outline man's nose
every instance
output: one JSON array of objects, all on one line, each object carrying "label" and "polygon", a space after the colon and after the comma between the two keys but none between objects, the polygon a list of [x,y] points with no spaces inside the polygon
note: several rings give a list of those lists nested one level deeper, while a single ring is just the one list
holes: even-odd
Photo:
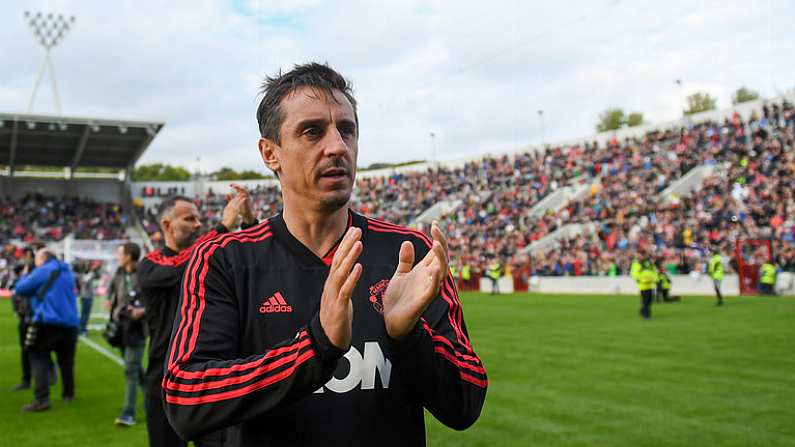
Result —
[{"label": "man's nose", "polygon": [[324,152],[329,156],[341,156],[348,152],[349,146],[337,128],[332,128],[332,130],[327,133],[324,148]]}]

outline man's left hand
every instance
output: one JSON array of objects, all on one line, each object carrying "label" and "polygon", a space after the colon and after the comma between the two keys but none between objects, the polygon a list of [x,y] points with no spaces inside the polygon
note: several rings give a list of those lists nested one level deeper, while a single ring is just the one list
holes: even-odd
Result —
[{"label": "man's left hand", "polygon": [[425,257],[413,267],[415,256],[413,244],[407,241],[403,242],[400,249],[398,266],[383,296],[384,317],[387,333],[392,339],[399,340],[411,331],[428,305],[437,294],[448,273],[447,241],[435,221],[431,228],[431,234],[433,238],[433,245]]},{"label": "man's left hand", "polygon": [[227,230],[232,231],[239,225],[240,213],[241,208],[245,199],[245,198],[239,195],[235,195],[234,197],[230,198],[222,213],[221,223]]},{"label": "man's left hand", "polygon": [[256,217],[254,214],[252,200],[249,191],[241,185],[234,183],[230,185],[236,192],[236,197],[240,197],[242,202],[240,208],[240,215],[244,224],[249,225],[255,221]]}]

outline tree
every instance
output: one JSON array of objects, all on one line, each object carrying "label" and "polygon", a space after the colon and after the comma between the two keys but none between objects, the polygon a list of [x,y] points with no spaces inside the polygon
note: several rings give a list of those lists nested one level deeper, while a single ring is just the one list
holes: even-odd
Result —
[{"label": "tree", "polygon": [[698,92],[686,97],[688,108],[682,112],[685,116],[710,110],[716,110],[717,100],[709,95],[709,93],[703,92]]},{"label": "tree", "polygon": [[755,100],[759,98],[759,93],[755,91],[743,86],[738,89],[735,94],[732,98],[733,105]]},{"label": "tree", "polygon": [[133,172],[132,179],[134,181],[186,181],[190,179],[191,175],[189,171],[183,167],[179,166],[173,166],[169,164],[157,163],[142,165],[136,167]]},{"label": "tree", "polygon": [[599,117],[599,122],[596,127],[598,132],[602,132],[619,129],[625,121],[625,116],[624,111],[620,108],[607,108]]},{"label": "tree", "polygon": [[616,130],[624,126],[632,127],[643,124],[643,114],[639,112],[632,112],[626,116],[622,108],[609,108],[599,116],[599,122],[596,127],[598,132],[603,132],[612,130]]},{"label": "tree", "polygon": [[245,170],[238,172],[229,167],[223,167],[211,174],[213,176],[218,180],[224,181],[231,180],[254,180],[270,178],[271,177],[253,170]]},{"label": "tree", "polygon": [[256,180],[260,179],[273,178],[269,175],[265,175],[257,171],[251,170],[244,170],[239,172],[239,178],[242,180]]},{"label": "tree", "polygon": [[643,114],[639,112],[631,112],[628,116],[626,121],[628,126],[630,127],[634,127],[643,124],[644,122]]},{"label": "tree", "polygon": [[230,180],[238,180],[238,175],[236,171],[229,167],[222,167],[217,171],[212,174],[217,180],[225,181]]}]

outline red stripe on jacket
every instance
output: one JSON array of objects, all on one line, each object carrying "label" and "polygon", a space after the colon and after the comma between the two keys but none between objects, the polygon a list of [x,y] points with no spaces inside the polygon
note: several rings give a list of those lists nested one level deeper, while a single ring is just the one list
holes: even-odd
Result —
[{"label": "red stripe on jacket", "polygon": [[[471,344],[461,328],[462,314],[461,307],[454,287],[449,286],[448,281],[453,284],[449,271],[440,291],[440,295],[448,304],[448,318],[455,333],[458,341],[468,352],[472,353]],[[432,245],[432,243],[428,236],[418,231],[408,229],[368,218],[369,223],[368,228],[377,232],[394,233],[417,236],[427,244],[429,249]]]},{"label": "red stripe on jacket", "polygon": [[[213,253],[223,241],[239,240],[248,236],[254,234],[259,234],[263,241],[272,235],[269,231],[269,227],[266,222],[253,227],[241,232],[235,233],[226,233],[215,239],[210,239],[206,241],[196,249],[194,255],[186,271],[187,276],[183,277],[183,300],[181,308],[181,320],[172,343],[173,348],[170,354],[168,363],[169,367],[182,355],[186,336],[191,325],[193,315],[188,313],[194,306],[194,296],[190,294],[190,290],[194,290],[195,286],[195,275],[196,269],[200,266],[206,269],[207,259],[210,257],[204,257],[201,263],[202,256],[211,248]],[[198,331],[198,324],[195,330]],[[200,309],[203,310],[203,304]]]},{"label": "red stripe on jacket", "polygon": [[[434,351],[458,368],[461,379],[479,387],[487,388],[487,380],[481,379],[469,374],[466,370],[486,376],[486,372],[479,358],[474,354],[469,341],[461,328],[463,317],[459,299],[449,272],[440,289],[440,294],[448,305],[448,320],[456,335],[457,340],[469,354],[460,353],[446,337],[436,334],[426,321],[422,319],[422,326],[431,337],[434,343],[441,343],[450,348],[450,352],[442,346],[435,346]],[[368,218],[368,229],[377,232],[411,235],[418,237],[431,249],[432,243],[430,238],[421,232]]]},{"label": "red stripe on jacket", "polygon": [[[163,388],[168,391],[199,392],[216,389],[247,382],[252,379],[271,371],[294,360],[297,353],[301,352],[302,348],[311,347],[311,341],[307,338],[305,338],[297,344],[287,346],[288,349],[284,350],[279,353],[289,352],[290,354],[265,364],[264,361],[276,355],[270,355],[272,351],[258,361],[242,365],[235,365],[229,368],[213,368],[215,373],[225,369],[230,370],[235,367],[242,366],[236,370],[242,370],[253,363],[261,365],[245,374],[220,380],[204,382],[192,384],[185,384],[169,380],[165,381]],[[185,376],[187,372],[181,371],[175,371],[175,376]],[[197,379],[207,379],[207,374],[199,373]],[[189,373],[197,374],[196,370]]]},{"label": "red stripe on jacket", "polygon": [[278,382],[294,373],[296,368],[314,356],[314,351],[308,351],[296,358],[294,364],[289,368],[275,375],[267,377],[259,381],[242,388],[226,392],[196,397],[183,397],[166,394],[166,402],[181,405],[196,405],[230,399],[242,396],[254,391],[261,389]]},{"label": "red stripe on jacket", "polygon": [[259,359],[251,362],[233,365],[229,367],[217,368],[209,368],[203,371],[188,371],[174,368],[173,375],[181,379],[187,380],[204,379],[212,377],[220,377],[231,373],[243,371],[247,369],[258,367],[266,361],[272,358],[293,350],[303,347],[305,341],[309,341],[308,336],[308,332],[305,330],[300,332],[293,343],[270,351],[266,355]]},{"label": "red stripe on jacket", "polygon": [[153,263],[164,266],[170,266],[177,267],[189,260],[191,254],[194,248],[219,234],[216,230],[213,229],[203,235],[193,244],[189,247],[184,249],[172,256],[167,256],[162,254],[162,250],[158,249],[151,252],[146,256]]},{"label": "red stripe on jacket", "polygon": [[[292,351],[290,355],[280,358],[245,375],[205,384],[182,384],[164,380],[164,389],[192,392],[219,388],[244,382],[288,363],[294,358],[294,364],[286,370],[239,389],[195,398],[175,396],[167,396],[169,402],[184,404],[188,405],[221,400],[238,396],[263,387],[289,376],[296,367],[313,356],[315,352],[311,349],[298,355],[302,347],[309,346],[308,334],[304,330],[292,345],[273,351],[262,358],[247,364],[240,364],[224,368],[215,368],[205,371],[182,371],[178,362],[169,365],[169,374],[182,378],[205,378],[211,376],[220,376],[260,365],[279,354]],[[192,286],[189,290],[195,290],[195,275],[197,268],[201,268],[198,281],[199,290],[195,297],[192,294],[190,302],[183,300],[183,307],[195,307],[195,301],[199,300],[199,307],[196,313],[196,326],[191,337],[191,341],[186,352],[177,356],[180,361],[186,361],[194,350],[204,304],[204,278],[208,269],[209,258],[217,248],[222,247],[233,241],[247,242],[264,240],[272,235],[264,226],[256,237],[248,237],[244,234],[226,235],[198,248],[189,267],[192,276],[185,279],[186,284],[189,280]],[[181,338],[186,338],[188,329],[194,324],[190,323],[183,327]]]}]

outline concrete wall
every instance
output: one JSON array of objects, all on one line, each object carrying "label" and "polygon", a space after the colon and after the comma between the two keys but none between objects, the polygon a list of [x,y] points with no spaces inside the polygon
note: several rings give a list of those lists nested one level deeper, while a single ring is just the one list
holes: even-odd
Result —
[{"label": "concrete wall", "polygon": [[198,194],[203,195],[205,191],[200,191],[199,182],[191,181],[184,182],[131,182],[131,193],[134,198],[143,198],[143,189],[150,186],[156,189],[159,187],[164,194],[170,188],[175,188],[180,192],[184,187],[184,196],[192,197]]},{"label": "concrete wall", "polygon": [[795,273],[786,272],[778,274],[776,284],[776,290],[779,295],[795,296]]},{"label": "concrete wall", "polygon": [[[499,290],[501,294],[514,292],[514,285],[513,278],[504,276],[498,280],[498,284]],[[492,289],[492,281],[485,277],[481,277],[479,283],[480,291],[486,293],[491,293]]]},{"label": "concrete wall", "polygon": [[29,193],[39,193],[49,196],[60,197],[64,196],[73,197],[77,196],[86,199],[102,202],[124,203],[123,195],[124,185],[123,181],[108,179],[76,179],[72,180],[60,179],[48,179],[21,177],[3,177],[0,183],[0,195],[20,198]]},{"label": "concrete wall", "polygon": [[[229,184],[234,181],[205,181],[201,180],[197,181],[192,180],[184,182],[132,182],[131,187],[132,197],[143,199],[146,206],[153,204],[159,204],[162,198],[158,197],[150,198],[143,198],[143,190],[147,187],[159,188],[164,195],[169,188],[175,188],[179,193],[184,187],[184,195],[188,197],[194,197],[196,196],[203,197],[211,188],[215,194],[232,192]],[[265,186],[278,185],[277,179],[266,179],[264,180],[237,180],[233,182],[248,188],[252,189],[259,185]]]},{"label": "concrete wall", "polygon": [[[535,293],[568,294],[638,295],[637,283],[630,277],[624,276],[617,277],[531,277],[529,283],[529,291]],[[713,281],[705,275],[672,275],[671,295],[714,295]],[[795,273],[782,272],[777,277],[776,290],[779,295],[795,296]],[[721,290],[724,296],[739,296],[739,291],[738,275],[726,275],[723,281]],[[514,290],[512,278],[502,277],[499,281],[500,293],[510,293]],[[480,292],[491,293],[491,281],[486,278],[480,278]]]},{"label": "concrete wall", "polygon": [[[638,293],[637,285],[631,277],[624,276],[616,277],[534,277],[530,279],[529,288],[531,292],[547,293],[596,294],[608,294],[612,295],[621,294],[634,295]],[[673,275],[671,295],[714,295],[712,279],[705,275],[693,276],[689,275]],[[739,284],[737,275],[727,275],[724,279],[722,286],[722,293],[727,296],[734,296],[739,295]]]}]

